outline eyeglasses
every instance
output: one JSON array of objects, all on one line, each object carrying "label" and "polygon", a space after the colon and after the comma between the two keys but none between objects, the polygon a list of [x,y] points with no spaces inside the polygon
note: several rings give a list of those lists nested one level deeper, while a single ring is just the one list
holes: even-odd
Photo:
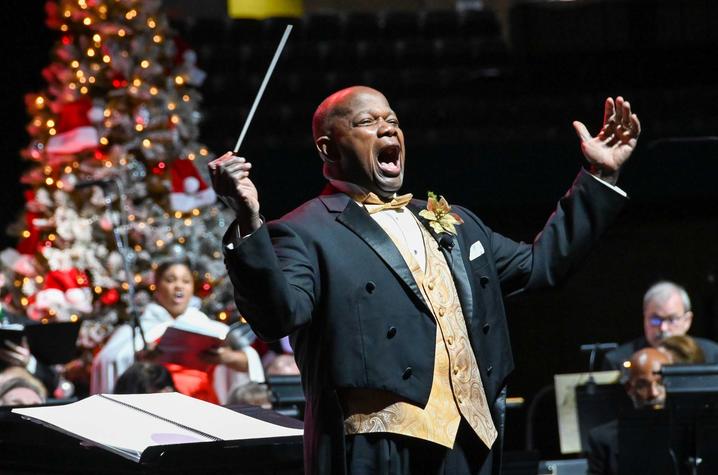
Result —
[{"label": "eyeglasses", "polygon": [[679,323],[685,319],[688,312],[683,313],[685,314],[680,315],[676,315],[668,316],[664,317],[656,315],[649,317],[648,321],[650,325],[656,327],[660,327],[664,322],[671,326]]}]

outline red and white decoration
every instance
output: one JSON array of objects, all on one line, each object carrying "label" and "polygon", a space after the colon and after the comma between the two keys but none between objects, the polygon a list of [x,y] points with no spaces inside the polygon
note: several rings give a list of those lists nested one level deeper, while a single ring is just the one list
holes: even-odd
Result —
[{"label": "red and white decoration", "polygon": [[43,318],[49,310],[54,310],[57,320],[63,320],[68,318],[70,314],[87,313],[92,312],[92,294],[89,286],[90,282],[86,274],[75,267],[67,270],[57,270],[48,272],[44,279],[43,289],[34,294],[34,303],[28,307],[28,317],[35,319]]},{"label": "red and white decoration", "polygon": [[214,190],[206,184],[200,175],[193,162],[187,159],[177,159],[170,164],[171,183],[170,205],[173,210],[183,212],[188,212],[193,209],[213,204],[216,200],[216,196]]},{"label": "red and white decoration", "polygon": [[48,139],[46,151],[50,154],[60,155],[67,154],[73,154],[84,150],[97,148],[99,145],[99,136],[96,128],[92,125],[89,114],[92,108],[92,102],[87,98],[63,104],[59,113],[57,128],[57,134]]}]

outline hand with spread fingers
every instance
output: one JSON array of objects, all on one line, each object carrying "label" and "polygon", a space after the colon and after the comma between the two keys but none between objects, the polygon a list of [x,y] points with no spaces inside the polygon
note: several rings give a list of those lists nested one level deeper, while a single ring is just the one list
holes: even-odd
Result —
[{"label": "hand with spread fingers", "polygon": [[228,152],[209,163],[208,166],[213,188],[222,201],[234,210],[238,221],[241,235],[244,236],[255,231],[261,226],[262,222],[259,212],[259,203],[257,189],[249,178],[251,163],[244,158],[235,156],[232,152]]},{"label": "hand with spread fingers", "polygon": [[9,340],[4,340],[5,347],[0,347],[0,361],[1,361],[10,366],[14,366],[27,367],[32,357],[26,341],[23,337],[23,343],[20,345],[16,344]]},{"label": "hand with spread fingers", "polygon": [[631,105],[620,96],[615,99],[607,98],[605,102],[603,126],[597,136],[592,137],[583,123],[574,120],[573,125],[581,141],[581,148],[583,153],[590,165],[590,170],[592,174],[612,184],[616,184],[621,168],[636,147],[641,128],[637,115],[631,111]]}]

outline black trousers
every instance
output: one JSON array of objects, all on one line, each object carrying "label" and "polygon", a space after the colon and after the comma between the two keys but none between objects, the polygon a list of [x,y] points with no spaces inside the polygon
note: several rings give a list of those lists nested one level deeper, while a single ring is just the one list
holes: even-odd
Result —
[{"label": "black trousers", "polygon": [[462,419],[453,450],[424,440],[388,433],[357,434],[346,437],[347,474],[354,475],[488,475],[492,473],[493,452],[488,449],[474,433],[468,424]]}]

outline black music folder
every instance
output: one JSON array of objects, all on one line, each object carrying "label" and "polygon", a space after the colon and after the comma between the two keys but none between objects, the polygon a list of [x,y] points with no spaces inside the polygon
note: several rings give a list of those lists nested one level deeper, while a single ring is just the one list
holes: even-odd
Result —
[{"label": "black music folder", "polygon": [[45,324],[38,322],[31,322],[24,325],[18,324],[0,325],[0,341],[9,340],[20,345],[24,336],[27,340],[31,352],[39,362],[49,365],[67,363],[77,356],[76,342],[79,332],[81,322],[54,322]]}]

